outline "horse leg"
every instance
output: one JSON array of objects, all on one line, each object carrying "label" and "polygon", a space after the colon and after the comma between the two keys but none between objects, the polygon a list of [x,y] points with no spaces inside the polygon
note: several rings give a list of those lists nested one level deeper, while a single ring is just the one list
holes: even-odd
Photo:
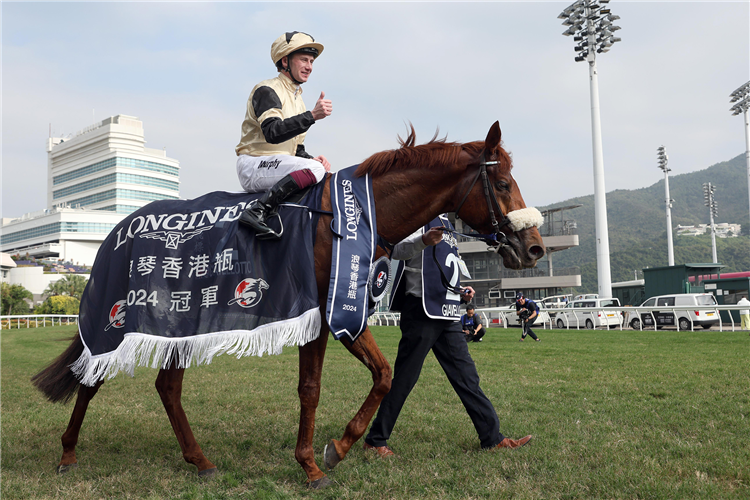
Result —
[{"label": "horse leg", "polygon": [[355,416],[347,426],[340,442],[334,439],[326,446],[324,454],[324,463],[327,469],[333,469],[345,456],[353,445],[362,437],[381,402],[390,389],[391,385],[391,370],[390,366],[375,342],[371,332],[368,327],[354,343],[344,342],[348,350],[372,372],[373,385],[366,399]]},{"label": "horse leg", "polygon": [[80,431],[89,403],[93,398],[104,381],[100,381],[95,386],[91,387],[80,385],[78,390],[78,394],[73,412],[70,419],[69,424],[61,439],[63,450],[63,454],[60,462],[57,468],[57,472],[61,474],[66,472],[78,466],[75,450],[77,443]]},{"label": "horse leg", "polygon": [[182,385],[184,373],[184,369],[175,368],[173,364],[169,368],[160,370],[155,385],[166,411],[182,451],[183,457],[186,462],[196,465],[198,469],[198,475],[206,477],[214,475],[217,471],[216,466],[207,459],[195,439],[182,406],[181,401]]},{"label": "horse leg", "polygon": [[295,453],[295,457],[308,476],[308,486],[317,489],[328,486],[331,482],[316,464],[312,442],[314,433],[315,421],[315,415],[319,400],[321,384],[322,368],[328,337],[328,328],[325,324],[318,338],[299,347],[299,379],[298,392],[301,406],[298,438]]}]

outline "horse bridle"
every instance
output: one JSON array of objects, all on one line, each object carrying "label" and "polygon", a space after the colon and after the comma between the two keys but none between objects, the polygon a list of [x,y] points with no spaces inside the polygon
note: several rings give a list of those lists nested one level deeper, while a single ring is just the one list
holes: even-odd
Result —
[{"label": "horse bridle", "polygon": [[[502,246],[506,246],[508,242],[507,237],[500,229],[511,223],[510,219],[504,215],[493,189],[490,187],[487,170],[487,165],[497,165],[499,161],[485,161],[485,151],[483,151],[480,157],[479,168],[472,182],[454,212],[457,218],[460,218],[459,212],[480,176],[482,179],[483,189],[489,213],[494,236],[497,242]],[[498,222],[495,211],[496,206],[501,219]]]},{"label": "horse bridle", "polygon": [[[507,236],[499,229],[511,223],[510,219],[504,214],[495,195],[494,190],[490,189],[487,169],[487,165],[497,165],[499,161],[485,161],[485,152],[483,151],[480,157],[479,168],[470,185],[454,212],[457,218],[459,218],[459,212],[480,176],[482,179],[483,189],[490,217],[493,233],[489,235],[472,234],[468,235],[461,233],[454,233],[479,239],[490,245],[499,244],[500,248],[508,245]],[[463,291],[460,287],[451,285],[442,268],[437,259],[435,246],[433,249],[433,259],[437,265],[440,275],[442,285],[448,290],[460,295]],[[496,219],[495,206],[500,216],[500,222]]]}]

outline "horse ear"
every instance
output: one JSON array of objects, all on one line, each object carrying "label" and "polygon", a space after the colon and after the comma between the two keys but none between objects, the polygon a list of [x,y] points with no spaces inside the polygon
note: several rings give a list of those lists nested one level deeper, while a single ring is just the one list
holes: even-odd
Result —
[{"label": "horse ear", "polygon": [[491,127],[489,131],[485,140],[485,150],[490,151],[496,148],[500,145],[501,139],[501,132],[498,120]]}]

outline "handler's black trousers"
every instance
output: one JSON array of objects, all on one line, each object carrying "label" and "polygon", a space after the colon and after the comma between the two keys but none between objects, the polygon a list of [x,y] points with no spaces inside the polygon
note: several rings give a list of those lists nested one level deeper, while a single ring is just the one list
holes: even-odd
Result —
[{"label": "handler's black trousers", "polygon": [[532,339],[537,340],[538,338],[530,328],[538,318],[539,317],[538,313],[532,320],[524,322],[523,324],[522,333],[522,339],[523,339],[528,335],[532,337]]},{"label": "handler's black trousers", "polygon": [[407,294],[401,313],[401,325],[402,337],[399,344],[391,390],[383,400],[365,441],[372,446],[385,446],[393,430],[400,412],[408,396],[419,378],[424,360],[431,349],[469,415],[479,436],[481,447],[486,448],[494,447],[505,438],[499,431],[499,421],[494,408],[479,386],[479,377],[474,363],[469,353],[460,322],[432,319],[425,315],[420,299]]}]

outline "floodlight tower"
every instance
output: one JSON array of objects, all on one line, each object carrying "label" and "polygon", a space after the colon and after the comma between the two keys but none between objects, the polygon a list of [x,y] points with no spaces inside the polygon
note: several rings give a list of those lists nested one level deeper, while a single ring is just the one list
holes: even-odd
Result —
[{"label": "floodlight tower", "polygon": [[[733,112],[733,116],[743,113],[744,117],[746,150],[745,154],[746,158],[748,187],[749,213],[750,216],[750,120],[748,114],[750,107],[750,83],[749,81],[730,94],[731,102],[736,104],[729,110]],[[746,222],[750,225],[750,217]]]},{"label": "floodlight tower", "polygon": [[564,19],[562,24],[569,27],[562,35],[573,36],[577,44],[573,49],[580,54],[575,57],[576,62],[587,61],[589,65],[594,175],[595,218],[598,279],[598,290],[600,297],[612,297],[612,291],[605,189],[599,105],[598,74],[596,66],[596,54],[607,53],[615,43],[622,40],[612,34],[621,28],[612,24],[619,16],[611,14],[610,10],[599,4],[608,4],[610,0],[577,0],[565,9],[557,18]]},{"label": "floodlight tower", "polygon": [[668,176],[668,172],[672,170],[667,167],[668,161],[668,155],[666,154],[664,146],[660,146],[657,150],[658,167],[663,170],[665,178],[665,197],[666,209],[667,231],[668,253],[668,266],[674,266],[674,252],[671,219],[671,208],[673,201],[670,197]]},{"label": "floodlight tower", "polygon": [[718,263],[715,233],[715,218],[718,216],[717,205],[714,194],[716,187],[709,182],[703,184],[704,198],[704,204],[709,208],[712,245],[712,253],[713,263]]}]

